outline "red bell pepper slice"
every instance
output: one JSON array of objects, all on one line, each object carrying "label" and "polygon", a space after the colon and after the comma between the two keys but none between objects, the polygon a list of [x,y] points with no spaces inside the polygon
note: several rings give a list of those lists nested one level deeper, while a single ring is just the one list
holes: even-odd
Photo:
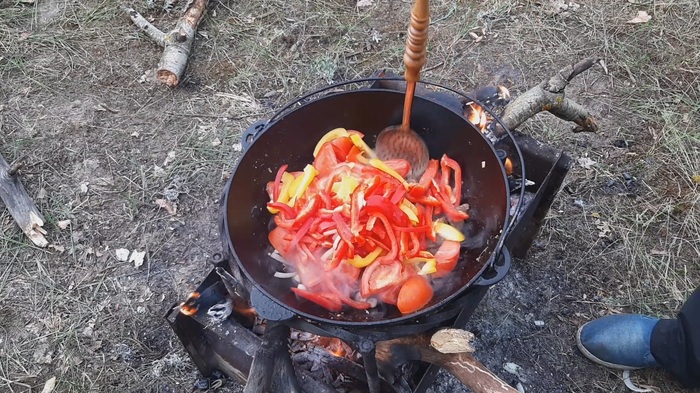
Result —
[{"label": "red bell pepper slice", "polygon": [[295,219],[297,215],[296,211],[289,206],[285,203],[277,202],[268,202],[267,205],[268,207],[276,209],[283,213],[286,219]]},{"label": "red bell pepper slice", "polygon": [[279,169],[276,175],[274,183],[273,192],[272,191],[273,196],[272,200],[273,202],[278,200],[279,198],[280,191],[281,187],[281,180],[284,173],[287,169],[288,168],[288,164],[283,164]]},{"label": "red bell pepper slice", "polygon": [[294,249],[294,248],[299,242],[306,234],[310,228],[313,220],[309,219],[301,226],[301,227],[298,231],[294,236],[288,245],[285,251],[289,252],[289,251]]},{"label": "red bell pepper slice", "polygon": [[403,199],[406,193],[406,192],[405,188],[397,188],[391,197],[390,202],[394,205],[398,205]]},{"label": "red bell pepper slice", "polygon": [[462,173],[460,165],[454,160],[445,155],[441,158],[441,164],[443,171],[447,168],[451,168],[454,173],[454,182],[453,197],[452,202],[455,207],[461,205],[462,179]]},{"label": "red bell pepper slice", "polygon": [[307,201],[303,208],[300,210],[295,219],[294,224],[295,227],[299,227],[308,220],[319,210],[321,202],[321,198],[317,194],[313,194]]},{"label": "red bell pepper slice", "polygon": [[411,245],[408,257],[411,258],[415,256],[420,252],[421,248],[419,237],[416,233],[412,232],[409,232],[409,236],[411,241]]},{"label": "red bell pepper slice", "polygon": [[348,243],[340,242],[337,250],[333,254],[331,258],[324,268],[327,272],[334,269],[337,268],[341,261],[347,258],[349,247]]},{"label": "red bell pepper slice", "polygon": [[436,159],[431,159],[426,170],[421,177],[418,184],[413,185],[408,193],[414,198],[419,198],[423,196],[428,189],[432,180],[437,177],[439,167],[439,163]]},{"label": "red bell pepper slice", "polygon": [[274,216],[274,221],[277,227],[283,228],[288,230],[292,228],[293,224],[293,219],[286,219],[282,218],[279,214]]},{"label": "red bell pepper slice", "polygon": [[340,213],[334,213],[332,217],[333,220],[336,224],[338,230],[338,234],[344,242],[348,243],[352,243],[353,235],[351,229],[348,225],[345,220]]},{"label": "red bell pepper slice", "polygon": [[390,249],[389,253],[383,256],[378,258],[377,261],[383,264],[386,264],[394,262],[398,256],[399,248],[395,234],[393,228],[390,223],[386,216],[380,213],[372,213],[373,216],[376,216],[379,221],[381,221],[386,231],[389,238],[390,244]]},{"label": "red bell pepper slice", "polygon": [[401,226],[408,226],[409,220],[405,213],[395,204],[388,203],[386,199],[378,195],[373,195],[366,198],[366,205],[363,211],[367,211],[370,215],[373,213],[380,213],[394,223]]},{"label": "red bell pepper slice", "polygon": [[295,287],[290,288],[295,294],[320,306],[332,312],[339,312],[342,308],[342,304],[338,297],[330,294],[321,293],[321,294],[314,293]]}]

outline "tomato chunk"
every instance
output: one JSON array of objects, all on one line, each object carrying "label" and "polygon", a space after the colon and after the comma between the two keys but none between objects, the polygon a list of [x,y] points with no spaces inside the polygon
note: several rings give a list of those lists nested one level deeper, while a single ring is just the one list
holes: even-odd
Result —
[{"label": "tomato chunk", "polygon": [[460,243],[455,241],[445,240],[441,245],[435,255],[437,271],[432,275],[435,277],[444,277],[453,271],[457,264],[461,249]]},{"label": "tomato chunk", "polygon": [[434,293],[432,287],[427,280],[419,276],[415,276],[408,279],[402,286],[399,292],[397,302],[396,304],[399,310],[404,314],[412,313],[426,306],[432,298]]}]

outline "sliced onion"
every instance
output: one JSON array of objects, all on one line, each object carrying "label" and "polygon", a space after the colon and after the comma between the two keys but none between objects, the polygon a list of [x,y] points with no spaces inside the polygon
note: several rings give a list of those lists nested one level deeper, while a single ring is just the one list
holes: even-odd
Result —
[{"label": "sliced onion", "polygon": [[282,256],[277,250],[275,250],[269,254],[272,258],[288,266],[293,266],[293,264],[292,264],[283,257]]},{"label": "sliced onion", "polygon": [[307,290],[307,289],[303,284],[299,283],[297,286],[297,288],[301,289],[302,290]]},{"label": "sliced onion", "polygon": [[331,257],[334,251],[334,249],[333,248],[329,248],[328,250],[321,255],[321,260],[328,261]]},{"label": "sliced onion", "polygon": [[274,277],[283,279],[292,278],[297,275],[297,272],[296,271],[288,272],[283,272],[277,271],[274,273]]},{"label": "sliced onion", "polygon": [[370,308],[374,308],[377,307],[378,303],[378,300],[376,298],[372,297],[371,296],[368,300],[367,298],[367,303],[371,304],[370,305]]},{"label": "sliced onion", "polygon": [[296,275],[291,279],[295,282],[298,283],[302,282],[301,281],[300,276],[298,274]]}]

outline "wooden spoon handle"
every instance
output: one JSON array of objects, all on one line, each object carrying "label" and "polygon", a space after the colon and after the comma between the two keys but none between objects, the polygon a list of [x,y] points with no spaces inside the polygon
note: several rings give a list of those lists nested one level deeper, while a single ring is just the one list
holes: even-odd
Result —
[{"label": "wooden spoon handle", "polygon": [[405,78],[407,82],[418,82],[420,75],[420,71],[426,61],[426,53],[428,34],[430,16],[429,11],[429,0],[415,0],[411,13],[410,24],[407,37],[404,57],[405,69]]}]

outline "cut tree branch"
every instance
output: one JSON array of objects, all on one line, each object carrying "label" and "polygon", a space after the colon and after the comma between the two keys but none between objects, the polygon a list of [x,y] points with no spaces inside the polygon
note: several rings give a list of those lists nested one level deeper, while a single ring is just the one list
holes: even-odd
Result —
[{"label": "cut tree branch", "polygon": [[437,365],[449,372],[475,393],[518,393],[518,391],[510,386],[489,370],[481,363],[468,353],[474,351],[469,342],[474,335],[469,332],[458,329],[443,329],[432,335],[420,335],[379,342],[376,343],[377,359],[393,367],[398,367],[408,361],[419,360]]},{"label": "cut tree branch", "polygon": [[171,87],[178,86],[184,73],[192,46],[197,28],[206,11],[208,0],[195,0],[178,21],[174,29],[165,34],[132,8],[123,8],[135,24],[143,31],[156,43],[164,48],[156,73],[158,80]]},{"label": "cut tree branch", "polygon": [[17,175],[18,170],[23,166],[26,156],[9,165],[0,153],[0,197],[13,218],[25,234],[36,246],[43,247],[47,246],[48,242],[44,236],[47,232],[43,229],[44,221],[44,217],[38,209],[20,181]]},{"label": "cut tree branch", "polygon": [[514,130],[531,117],[543,111],[548,111],[559,118],[568,121],[572,121],[578,125],[573,132],[594,132],[598,131],[598,125],[588,110],[565,96],[565,88],[571,80],[600,61],[600,58],[587,58],[577,63],[563,68],[555,75],[527,91],[508,104],[505,109],[501,119],[510,130]]}]

